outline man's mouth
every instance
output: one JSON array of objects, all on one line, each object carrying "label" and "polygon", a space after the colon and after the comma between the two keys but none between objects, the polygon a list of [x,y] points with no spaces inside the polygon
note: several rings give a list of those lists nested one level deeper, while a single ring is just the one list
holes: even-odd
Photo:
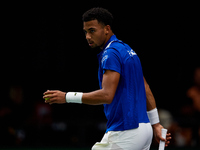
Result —
[{"label": "man's mouth", "polygon": [[91,46],[95,43],[93,41],[88,41],[89,46]]}]

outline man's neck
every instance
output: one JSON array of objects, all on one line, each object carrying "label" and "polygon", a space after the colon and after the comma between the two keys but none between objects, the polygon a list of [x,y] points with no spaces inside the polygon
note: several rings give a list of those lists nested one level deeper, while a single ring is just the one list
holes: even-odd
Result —
[{"label": "man's neck", "polygon": [[108,34],[106,39],[104,43],[100,48],[102,51],[104,47],[107,42],[108,42],[112,35],[114,35],[114,33],[112,32],[109,34]]}]

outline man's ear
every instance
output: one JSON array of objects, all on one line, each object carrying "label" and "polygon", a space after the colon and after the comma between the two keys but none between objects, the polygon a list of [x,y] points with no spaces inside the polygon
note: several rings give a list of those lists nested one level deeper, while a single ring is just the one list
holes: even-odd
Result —
[{"label": "man's ear", "polygon": [[106,35],[110,33],[108,32],[111,32],[111,28],[110,25],[106,25],[104,28]]}]

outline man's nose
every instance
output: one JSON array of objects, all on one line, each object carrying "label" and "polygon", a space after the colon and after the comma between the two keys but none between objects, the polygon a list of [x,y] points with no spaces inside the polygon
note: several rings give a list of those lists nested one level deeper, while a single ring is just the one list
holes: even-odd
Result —
[{"label": "man's nose", "polygon": [[91,37],[87,32],[86,34],[86,39],[89,40],[91,39]]}]

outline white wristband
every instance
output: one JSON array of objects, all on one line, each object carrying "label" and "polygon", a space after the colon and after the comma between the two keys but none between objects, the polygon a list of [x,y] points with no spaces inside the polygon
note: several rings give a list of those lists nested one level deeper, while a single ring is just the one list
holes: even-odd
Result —
[{"label": "white wristband", "polygon": [[149,111],[147,111],[147,114],[150,121],[151,125],[153,125],[160,122],[159,119],[157,108],[154,109]]},{"label": "white wristband", "polygon": [[77,103],[81,104],[82,102],[82,97],[83,93],[81,92],[68,92],[66,95],[66,102],[69,103]]}]

